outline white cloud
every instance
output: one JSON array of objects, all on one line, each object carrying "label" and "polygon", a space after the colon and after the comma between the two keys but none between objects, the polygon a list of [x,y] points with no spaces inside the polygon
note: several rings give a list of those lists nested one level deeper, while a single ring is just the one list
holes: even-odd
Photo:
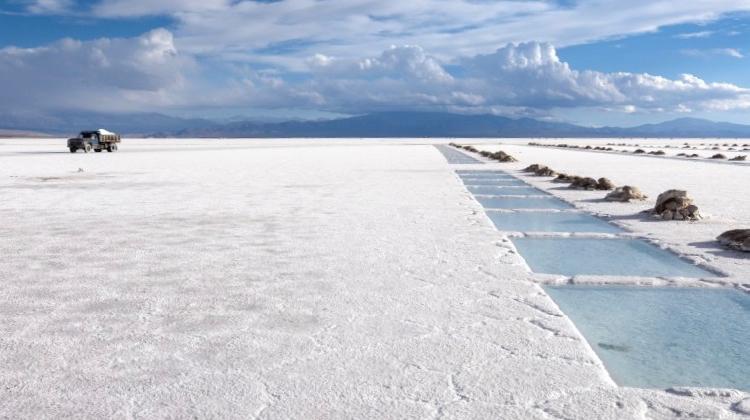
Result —
[{"label": "white cloud", "polygon": [[105,0],[96,5],[93,10],[96,15],[107,17],[132,17],[154,15],[178,15],[182,13],[201,13],[213,11],[229,10],[233,2],[229,0],[118,0]]},{"label": "white cloud", "polygon": [[135,38],[86,41],[65,40],[39,48],[6,48],[0,50],[0,109],[79,109],[103,111],[198,109],[238,107],[305,109],[353,114],[385,110],[439,110],[544,116],[556,109],[591,108],[610,109],[625,113],[746,109],[750,106],[750,90],[728,83],[709,83],[693,75],[683,75],[676,79],[647,74],[620,72],[608,73],[574,68],[560,59],[552,44],[533,42],[507,45],[489,54],[479,54],[446,61],[422,47],[413,45],[389,47],[377,55],[352,58],[319,53],[309,55],[293,78],[285,70],[273,69],[259,70],[250,66],[196,59],[178,49],[171,33],[162,28]]},{"label": "white cloud", "polygon": [[47,46],[35,48],[0,48],[0,108],[6,107],[15,108],[32,107],[38,109],[68,107],[76,109],[103,110],[117,110],[146,104],[151,106],[170,104],[168,92],[184,84],[183,70],[191,66],[192,60],[179,55],[170,32],[163,29],[156,29],[136,38],[124,39],[101,39],[83,42],[71,39],[65,39]]},{"label": "white cloud", "polygon": [[700,31],[696,32],[684,33],[675,35],[675,38],[682,39],[690,39],[703,38],[707,38],[711,36],[716,33],[713,31]]},{"label": "white cloud", "polygon": [[740,59],[744,58],[744,54],[739,50],[735,48],[715,48],[711,49],[687,49],[681,50],[682,54],[687,56],[696,57],[707,58],[715,56],[723,56]]},{"label": "white cloud", "polygon": [[315,53],[356,59],[364,51],[380,51],[391,45],[419,45],[443,60],[491,52],[500,45],[531,40],[553,42],[560,47],[627,35],[654,31],[663,26],[685,23],[701,23],[716,19],[727,13],[750,10],[750,0],[705,0],[681,2],[677,8],[673,0],[583,0],[572,3],[547,0],[486,1],[466,0],[381,0],[294,0],[272,1],[202,0],[102,0],[92,9],[96,15],[106,17],[150,15],[170,15],[176,20],[175,36],[180,49],[186,52],[238,61],[271,63],[293,69],[303,68],[305,59]]},{"label": "white cloud", "polygon": [[73,0],[33,0],[28,2],[27,9],[30,13],[41,14],[57,14],[64,13],[74,6]]},{"label": "white cloud", "polygon": [[739,51],[738,49],[732,48],[723,48],[725,49],[720,49],[719,51],[724,54],[734,58],[744,58],[744,54]]},{"label": "white cloud", "polygon": [[680,109],[697,109],[740,108],[750,102],[750,90],[726,83],[709,83],[693,75],[683,75],[676,80],[654,75],[622,72],[610,73],[572,69],[569,64],[560,60],[554,47],[549,44],[534,42],[508,45],[491,54],[474,56],[458,61],[459,75],[452,76],[439,61],[418,47],[392,47],[378,57],[350,60],[319,56],[310,61],[314,78],[296,87],[315,93],[319,105],[331,110],[343,112],[363,112],[385,109],[455,109],[485,112],[500,109],[505,112],[600,106],[631,112],[637,109],[658,112]]}]

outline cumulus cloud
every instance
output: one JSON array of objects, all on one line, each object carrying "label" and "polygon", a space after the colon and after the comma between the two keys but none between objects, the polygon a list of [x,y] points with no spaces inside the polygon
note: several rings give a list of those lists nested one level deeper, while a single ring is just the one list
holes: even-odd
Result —
[{"label": "cumulus cloud", "polygon": [[608,73],[573,69],[559,58],[554,47],[546,43],[531,42],[508,45],[489,54],[464,58],[451,66],[456,75],[452,75],[440,61],[417,46],[392,47],[377,57],[357,59],[337,59],[321,55],[314,56],[310,61],[313,79],[297,87],[315,93],[319,105],[341,112],[363,112],[385,109],[434,109],[517,112],[558,108],[590,107],[617,108],[631,112],[636,110],[671,111],[684,108],[697,109],[743,108],[750,104],[750,90],[726,83],[709,83],[693,75],[683,75],[676,80],[654,75],[623,72]]},{"label": "cumulus cloud", "polygon": [[180,55],[175,47],[172,33],[163,29],[156,29],[136,38],[120,39],[105,38],[86,42],[70,39],[65,39],[47,46],[35,48],[19,48],[9,47],[0,50],[0,107],[33,107],[39,109],[64,107],[95,110],[115,110],[137,106],[141,104],[169,104],[169,91],[186,83],[182,72],[191,66],[192,60]]},{"label": "cumulus cloud", "polygon": [[0,108],[77,109],[105,111],[158,110],[243,107],[323,110],[351,114],[387,110],[439,110],[543,116],[564,108],[595,107],[629,113],[638,111],[663,112],[706,110],[726,110],[750,108],[750,90],[728,83],[708,82],[694,75],[683,75],[675,79],[642,73],[615,72],[610,73],[573,68],[560,59],[554,45],[536,42],[509,44],[488,54],[478,54],[447,61],[416,45],[392,46],[377,55],[352,58],[317,53],[306,58],[303,68],[291,74],[282,69],[259,70],[250,65],[237,65],[201,60],[179,50],[171,33],[162,28],[134,38],[102,39],[85,42],[67,39],[40,48],[4,48],[0,53]]}]

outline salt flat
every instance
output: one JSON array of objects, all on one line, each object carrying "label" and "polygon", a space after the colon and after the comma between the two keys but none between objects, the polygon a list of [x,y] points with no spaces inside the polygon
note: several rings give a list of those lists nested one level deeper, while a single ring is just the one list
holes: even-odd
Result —
[{"label": "salt flat", "polygon": [[[61,140],[10,140],[0,140],[0,355],[0,418],[159,418],[614,418],[740,418],[750,404],[750,394],[734,390],[648,390],[616,386],[588,344],[540,286],[540,276],[530,273],[505,236],[495,228],[442,155],[427,140],[126,140],[117,154],[68,154]],[[747,260],[708,246],[716,231],[749,221],[747,198],[737,193],[737,183],[748,179],[745,166],[712,165],[709,173],[697,163],[589,153],[533,148],[519,144],[502,148],[523,160],[517,164],[463,165],[459,168],[511,168],[537,162],[584,175],[609,176],[617,183],[635,183],[653,197],[663,188],[688,188],[709,220],[693,225],[662,224],[627,217],[646,205],[614,205],[597,202],[595,193],[564,191],[535,178],[529,181],[586,209],[618,217],[623,225],[722,269],[733,282],[747,270]]]}]

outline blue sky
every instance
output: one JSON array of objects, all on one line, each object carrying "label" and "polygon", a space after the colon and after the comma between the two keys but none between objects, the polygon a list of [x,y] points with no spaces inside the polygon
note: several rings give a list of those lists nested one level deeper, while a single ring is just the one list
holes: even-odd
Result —
[{"label": "blue sky", "polygon": [[[0,0],[0,113],[48,114],[61,111],[150,112],[216,118],[243,116],[258,118],[315,118],[391,110],[422,110],[496,114],[568,121],[592,125],[632,125],[687,116],[750,123],[750,0],[722,0],[682,2],[629,0],[563,1],[417,0],[413,1],[317,0],[252,1],[248,0]],[[99,95],[114,98],[105,105],[85,99]]]}]

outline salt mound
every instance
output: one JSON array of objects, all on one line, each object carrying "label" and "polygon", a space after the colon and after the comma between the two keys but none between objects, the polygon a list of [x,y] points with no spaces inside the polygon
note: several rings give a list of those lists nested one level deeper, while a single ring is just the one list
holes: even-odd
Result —
[{"label": "salt mound", "polygon": [[539,164],[533,164],[523,169],[524,172],[535,172],[542,168],[543,166]]},{"label": "salt mound", "polygon": [[735,249],[746,252],[750,252],[750,229],[736,229],[734,230],[727,231],[716,237],[719,243],[733,249]]},{"label": "salt mound", "polygon": [[702,218],[698,210],[698,207],[693,204],[693,200],[688,196],[686,191],[680,190],[669,190],[657,196],[657,202],[655,207],[651,212],[656,216],[664,220],[698,220]]},{"label": "salt mound", "polygon": [[615,186],[613,182],[607,178],[601,177],[597,182],[597,188],[595,189],[602,190],[612,190],[616,187]]},{"label": "salt mound", "polygon": [[571,183],[575,181],[581,177],[562,173],[557,175],[557,178],[552,182],[565,183]]},{"label": "salt mound", "polygon": [[570,188],[576,189],[593,190],[597,190],[598,183],[596,179],[588,177],[585,177],[576,179],[572,184],[571,182]]},{"label": "salt mound", "polygon": [[588,177],[573,177],[572,176],[573,180],[569,188],[577,189],[592,190],[612,190],[615,186],[613,182],[606,178],[601,178],[598,180]]},{"label": "salt mound", "polygon": [[648,197],[640,191],[637,187],[631,186],[625,186],[616,188],[616,189],[605,196],[605,201],[628,202],[635,200],[641,201],[646,199]]},{"label": "salt mound", "polygon": [[535,170],[535,175],[540,176],[556,176],[557,174],[555,171],[550,168],[546,166],[541,166],[536,172]]},{"label": "salt mound", "polygon": [[500,162],[517,162],[518,160],[512,156],[503,151],[498,151],[494,153],[490,153],[488,157],[492,159],[496,160]]}]

